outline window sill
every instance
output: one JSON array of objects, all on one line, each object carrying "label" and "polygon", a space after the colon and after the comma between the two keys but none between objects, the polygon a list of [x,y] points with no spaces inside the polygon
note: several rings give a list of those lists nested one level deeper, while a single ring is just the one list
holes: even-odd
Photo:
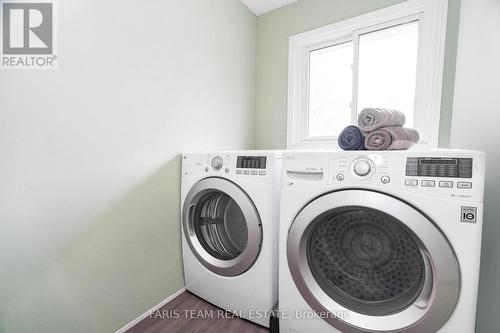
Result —
[{"label": "window sill", "polygon": [[288,149],[295,150],[301,150],[305,149],[312,150],[341,150],[336,139],[331,139],[329,140],[305,140],[292,143],[288,143]]}]

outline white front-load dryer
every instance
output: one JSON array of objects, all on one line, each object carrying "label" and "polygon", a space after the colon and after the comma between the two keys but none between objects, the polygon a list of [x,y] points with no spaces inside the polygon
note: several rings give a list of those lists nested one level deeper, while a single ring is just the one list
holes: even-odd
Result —
[{"label": "white front-load dryer", "polygon": [[269,315],[278,298],[278,238],[279,186],[281,159],[281,153],[270,151],[231,151],[227,152],[196,153],[182,155],[181,201],[182,217],[182,246],[184,274],[186,289],[213,304],[225,310],[264,326],[269,326]]},{"label": "white front-load dryer", "polygon": [[480,258],[484,179],[484,154],[478,151],[437,150],[322,152],[291,152],[284,154],[280,219],[280,329],[282,333],[385,332],[409,332],[474,333]]}]

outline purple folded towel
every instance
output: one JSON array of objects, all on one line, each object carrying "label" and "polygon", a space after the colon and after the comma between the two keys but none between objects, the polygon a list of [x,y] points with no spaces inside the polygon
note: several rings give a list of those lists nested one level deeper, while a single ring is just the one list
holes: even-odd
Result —
[{"label": "purple folded towel", "polygon": [[417,130],[411,128],[397,127],[384,127],[369,133],[368,134],[365,139],[365,146],[367,150],[402,150],[407,149],[417,143],[419,139],[419,135]]}]

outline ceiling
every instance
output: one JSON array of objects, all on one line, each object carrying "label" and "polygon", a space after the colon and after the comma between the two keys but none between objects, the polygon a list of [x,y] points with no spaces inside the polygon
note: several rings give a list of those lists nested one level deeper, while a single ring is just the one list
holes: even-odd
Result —
[{"label": "ceiling", "polygon": [[293,3],[297,2],[299,0],[240,0],[253,12],[257,15],[257,16],[273,10],[287,5]]}]

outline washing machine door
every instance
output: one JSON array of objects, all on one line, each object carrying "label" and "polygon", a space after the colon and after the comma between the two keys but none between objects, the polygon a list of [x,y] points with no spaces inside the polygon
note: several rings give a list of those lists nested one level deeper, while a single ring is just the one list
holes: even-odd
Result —
[{"label": "washing machine door", "polygon": [[187,194],[183,208],[183,227],[186,240],[195,256],[207,269],[221,276],[236,276],[242,274],[250,268],[258,257],[262,242],[262,227],[258,212],[249,196],[237,185],[228,180],[220,178],[206,178],[196,183]]},{"label": "washing machine door", "polygon": [[436,332],[450,317],[456,305],[460,289],[460,269],[455,253],[446,238],[436,225],[422,213],[408,204],[389,195],[367,190],[344,190],[324,195],[312,201],[298,214],[290,228],[287,240],[287,260],[294,281],[301,294],[314,311],[336,328],[344,332]]}]

